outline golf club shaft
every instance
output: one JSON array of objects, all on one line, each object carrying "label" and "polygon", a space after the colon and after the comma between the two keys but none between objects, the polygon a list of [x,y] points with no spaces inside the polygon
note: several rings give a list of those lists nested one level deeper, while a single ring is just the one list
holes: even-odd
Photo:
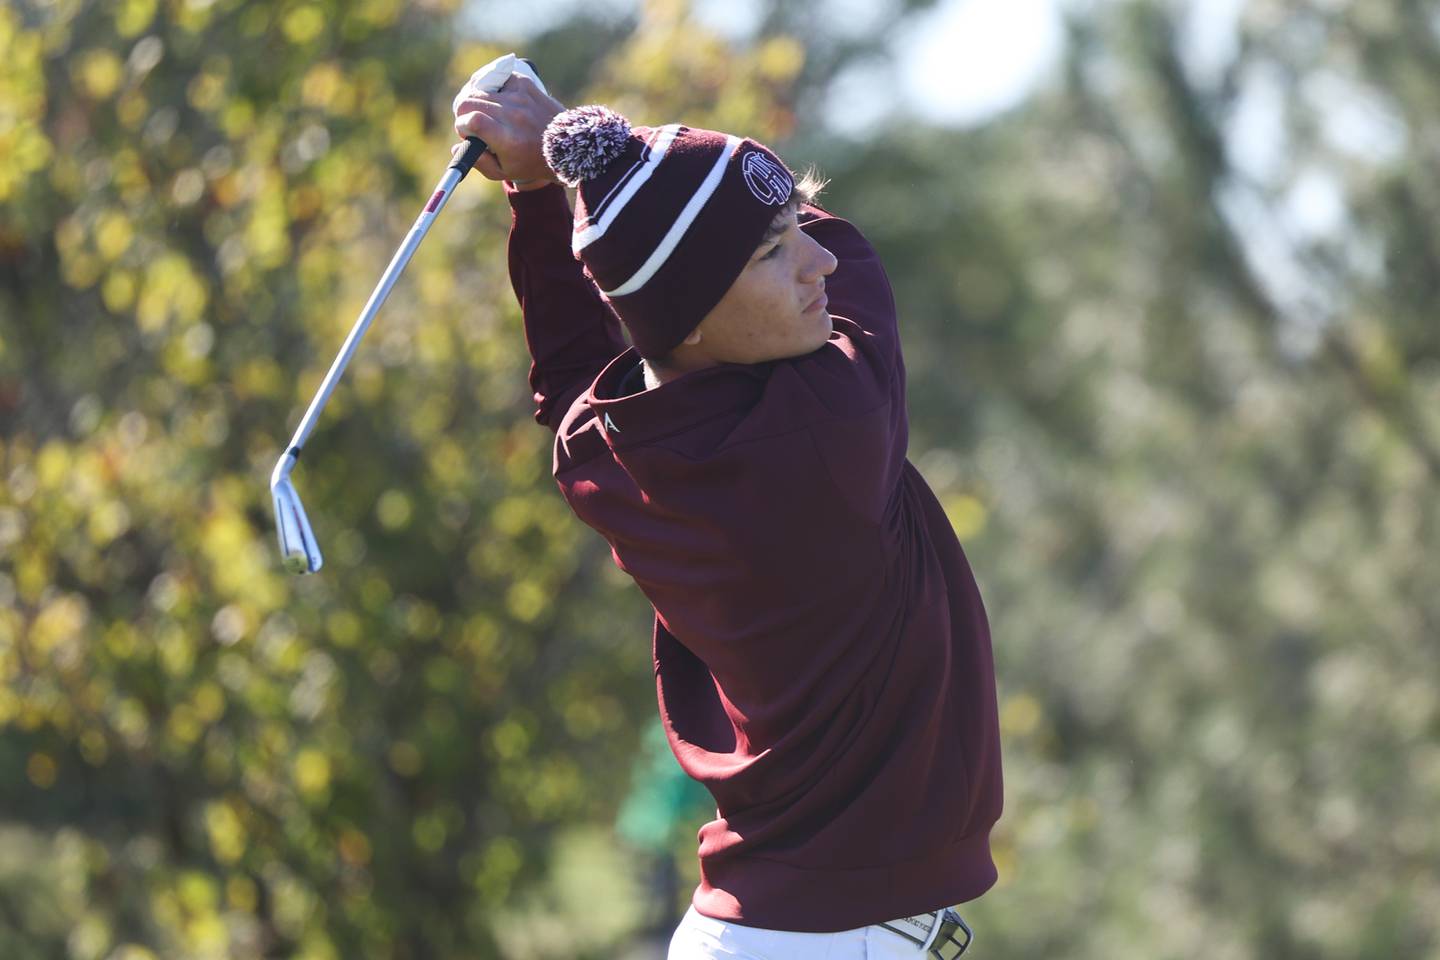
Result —
[{"label": "golf club shaft", "polygon": [[464,152],[453,160],[428,202],[390,262],[335,359],[291,440],[287,453],[296,459],[370,324],[451,194],[486,148],[485,142],[476,137],[468,137]]}]

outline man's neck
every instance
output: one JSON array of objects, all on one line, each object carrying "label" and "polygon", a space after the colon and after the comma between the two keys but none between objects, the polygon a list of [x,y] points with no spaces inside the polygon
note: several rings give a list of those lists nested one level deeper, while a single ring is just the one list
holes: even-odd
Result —
[{"label": "man's neck", "polygon": [[688,373],[717,365],[715,361],[703,354],[697,353],[685,354],[680,349],[671,354],[671,359],[677,361],[672,365],[661,367],[655,366],[642,359],[645,379],[647,389],[654,389],[662,384],[679,378]]}]

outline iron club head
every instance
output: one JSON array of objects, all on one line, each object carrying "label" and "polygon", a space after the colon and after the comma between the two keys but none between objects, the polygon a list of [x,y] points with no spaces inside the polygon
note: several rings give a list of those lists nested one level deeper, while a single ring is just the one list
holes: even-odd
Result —
[{"label": "iron club head", "polygon": [[323,559],[302,503],[290,479],[290,474],[297,460],[293,450],[284,455],[277,464],[272,474],[271,485],[282,563],[287,571],[298,574],[316,572],[322,567]]}]

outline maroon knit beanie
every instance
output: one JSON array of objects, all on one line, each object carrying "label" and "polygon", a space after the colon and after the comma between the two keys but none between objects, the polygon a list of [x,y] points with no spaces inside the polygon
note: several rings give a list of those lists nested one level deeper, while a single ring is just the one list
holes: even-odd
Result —
[{"label": "maroon knit beanie", "polygon": [[546,162],[562,182],[578,189],[572,249],[629,331],[638,352],[649,358],[663,357],[680,344],[720,300],[753,255],[768,226],[791,197],[795,179],[770,149],[752,140],[676,124],[653,128],[637,127],[604,106],[583,106],[560,113],[548,125],[542,142]]}]

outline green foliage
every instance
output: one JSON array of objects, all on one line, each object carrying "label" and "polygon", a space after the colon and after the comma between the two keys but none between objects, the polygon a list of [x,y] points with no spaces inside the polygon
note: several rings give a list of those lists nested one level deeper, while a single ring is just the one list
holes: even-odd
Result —
[{"label": "green foliage", "polygon": [[[1440,702],[1435,683],[1440,607],[1433,547],[1440,535],[1440,342],[1428,285],[1436,270],[1431,166],[1419,146],[1435,136],[1434,93],[1396,82],[1436,56],[1437,35],[1402,3],[1356,6],[1249,3],[1235,60],[1212,82],[1183,64],[1186,35],[1164,4],[1120,3],[1074,18],[1062,85],[983,130],[962,134],[900,128],[830,158],[831,204],[864,224],[896,279],[911,379],[912,454],[950,509],[983,587],[996,638],[1006,756],[1007,810],[995,838],[1001,885],[967,911],[994,956],[1104,958],[1437,956],[1439,918]],[[1273,170],[1246,170],[1226,138],[1256,78],[1280,77],[1275,123],[1289,131]],[[1344,211],[1331,231],[1281,230],[1300,184],[1317,174],[1336,183]],[[1332,130],[1332,115],[1355,108],[1399,130],[1398,149]],[[1284,260],[1303,278],[1298,290],[1275,267]]]},{"label": "green foliage", "polygon": [[646,607],[568,512],[549,476],[549,434],[530,420],[525,348],[503,258],[508,212],[499,187],[471,178],[423,246],[334,399],[297,478],[329,558],[323,576],[298,580],[278,568],[266,481],[270,468],[374,281],[444,167],[451,132],[448,99],[470,71],[501,48],[452,38],[452,3],[26,3],[0,11],[5,153],[0,344],[6,412],[0,613],[0,808],[13,824],[0,848],[0,913],[4,956],[118,956],[125,943],[164,956],[496,956],[495,918],[545,876],[555,828],[614,816],[641,721],[653,714]]},{"label": "green foliage", "polygon": [[[646,605],[552,488],[547,432],[530,421],[525,350],[503,260],[508,213],[498,188],[471,178],[438,221],[348,372],[295,475],[328,558],[320,577],[287,578],[277,561],[266,481],[271,467],[372,286],[444,166],[451,94],[474,67],[510,46],[455,35],[456,3],[23,0],[0,8],[0,901],[0,957],[569,957],[549,911],[584,931],[592,956],[614,956],[627,884],[605,844],[653,713]],[[858,223],[880,248],[898,292],[910,378],[913,457],[944,503],[979,575],[995,632],[1006,756],[1007,812],[994,838],[1001,885],[965,912],[993,956],[1127,959],[1439,956],[1440,697],[1434,684],[1440,611],[1433,551],[1440,529],[1440,333],[1433,310],[1440,216],[1433,166],[1435,32],[1416,4],[1247,3],[1236,53],[1210,75],[1185,64],[1184,4],[1126,2],[1072,12],[1068,58],[1053,89],[981,130],[957,132],[898,122],[868,142],[831,142],[808,111],[843,65],[884,39],[838,40],[807,4],[773,0],[758,36],[734,45],[697,28],[683,3],[655,0],[622,24],[579,19],[525,46],[567,104],[608,100],[640,122],[686,121],[759,136],[834,178],[824,203]],[[1279,160],[1248,169],[1228,135],[1260,83],[1269,83]],[[1336,224],[1308,232],[1283,226],[1299,190],[1319,184],[1343,199]],[[653,772],[687,875],[694,860],[685,803]],[[1356,102],[1388,135],[1348,139],[1336,124]],[[663,846],[665,833],[635,801],[625,831]]]}]

